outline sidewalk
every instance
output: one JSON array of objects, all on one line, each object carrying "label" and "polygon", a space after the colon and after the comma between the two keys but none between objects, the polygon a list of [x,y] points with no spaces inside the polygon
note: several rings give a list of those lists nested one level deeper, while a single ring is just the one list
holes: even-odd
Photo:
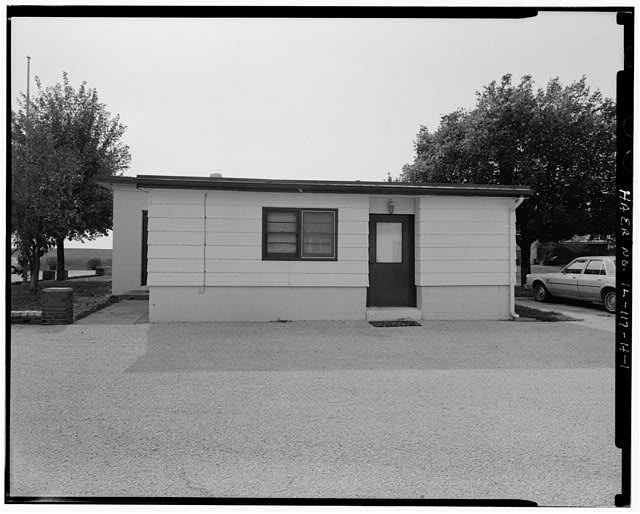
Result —
[{"label": "sidewalk", "polygon": [[76,324],[83,325],[106,325],[110,324],[119,325],[127,325],[148,323],[149,319],[149,304],[148,300],[121,300],[116,303],[110,305],[77,321]]}]

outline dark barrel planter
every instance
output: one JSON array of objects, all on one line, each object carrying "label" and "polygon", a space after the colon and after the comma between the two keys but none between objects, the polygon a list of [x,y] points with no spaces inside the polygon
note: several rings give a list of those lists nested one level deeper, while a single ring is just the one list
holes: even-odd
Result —
[{"label": "dark barrel planter", "polygon": [[55,278],[55,270],[43,270],[43,275],[42,280],[54,280]]},{"label": "dark barrel planter", "polygon": [[42,290],[42,304],[41,323],[53,325],[58,324],[69,324],[73,323],[73,292],[72,288],[60,287],[47,288]]}]

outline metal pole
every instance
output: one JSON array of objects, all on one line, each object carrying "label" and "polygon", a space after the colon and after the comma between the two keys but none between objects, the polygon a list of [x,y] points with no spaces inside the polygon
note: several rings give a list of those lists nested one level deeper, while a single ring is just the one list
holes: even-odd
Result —
[{"label": "metal pole", "polygon": [[[27,132],[30,121],[30,60],[30,56],[27,56],[27,89],[26,98],[27,102],[26,109],[26,116],[25,137],[29,137]],[[27,276],[27,271],[26,268],[23,272],[23,282],[27,283],[29,280]],[[27,145],[29,142],[27,138]]]},{"label": "metal pole", "polygon": [[27,93],[26,97],[27,101],[26,112],[27,119],[29,119],[30,111],[30,60],[30,56],[27,56]]}]

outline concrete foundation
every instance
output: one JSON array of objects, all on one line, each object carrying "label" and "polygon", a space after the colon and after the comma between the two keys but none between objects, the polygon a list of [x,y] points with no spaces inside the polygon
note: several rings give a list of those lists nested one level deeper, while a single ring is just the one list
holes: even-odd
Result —
[{"label": "concrete foundation", "polygon": [[362,287],[198,287],[172,286],[150,286],[149,317],[150,322],[193,321],[205,322],[220,321],[267,321],[290,320],[364,320],[366,316],[366,288]]},{"label": "concrete foundation", "polygon": [[[198,322],[229,321],[327,320],[364,320],[372,316],[366,308],[366,288],[354,287],[235,287],[150,286],[149,317],[151,322],[193,321]],[[467,286],[427,286],[417,287],[417,309],[407,309],[413,313],[403,316],[412,319],[437,320],[510,320],[508,286]]]},{"label": "concrete foundation", "polygon": [[511,319],[509,308],[509,286],[479,286],[466,285],[462,286],[425,286],[417,287],[417,306],[422,312],[422,319],[431,320],[506,320]]}]

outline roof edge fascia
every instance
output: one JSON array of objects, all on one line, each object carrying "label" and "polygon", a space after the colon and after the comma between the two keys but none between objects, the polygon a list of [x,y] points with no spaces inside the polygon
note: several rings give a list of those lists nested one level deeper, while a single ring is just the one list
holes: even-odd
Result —
[{"label": "roof edge fascia", "polygon": [[164,176],[158,175],[139,175],[135,177],[125,176],[103,177],[94,179],[101,186],[111,188],[128,185],[140,188],[228,190],[270,192],[313,193],[358,194],[390,194],[416,196],[433,195],[468,196],[530,197],[533,193],[529,186],[512,185],[456,184],[430,183],[403,183],[347,181],[298,180],[249,178]]}]

